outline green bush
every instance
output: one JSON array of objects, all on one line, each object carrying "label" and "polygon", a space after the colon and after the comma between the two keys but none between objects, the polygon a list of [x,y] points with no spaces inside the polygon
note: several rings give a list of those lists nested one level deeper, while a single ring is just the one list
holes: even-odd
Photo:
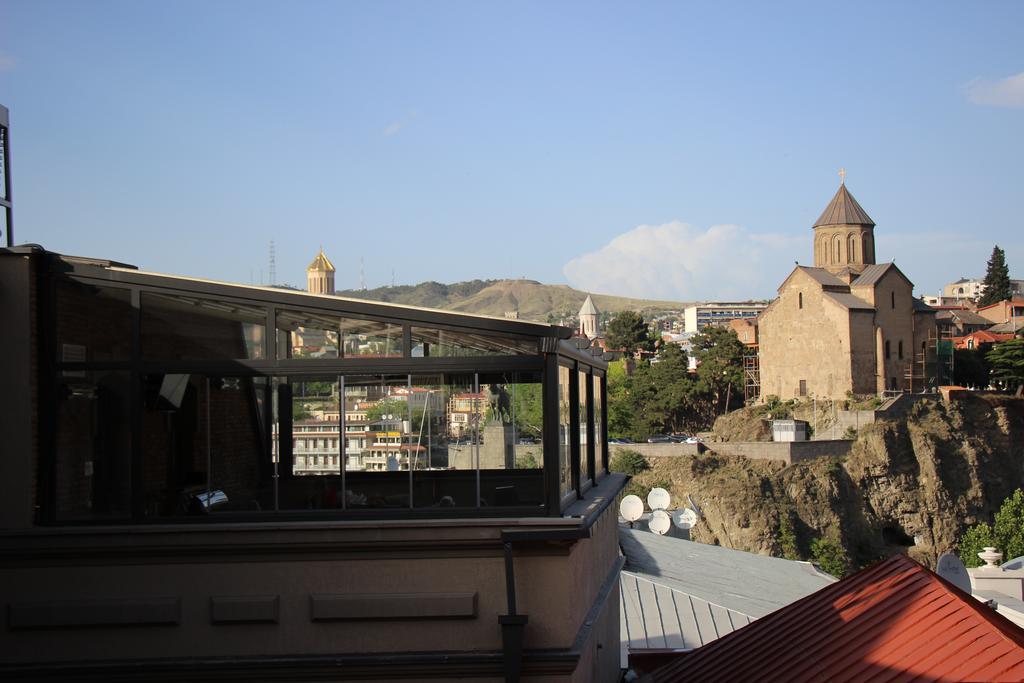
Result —
[{"label": "green bush", "polygon": [[786,509],[780,512],[780,519],[778,537],[778,541],[781,547],[783,557],[790,560],[801,560],[797,539],[792,521],[791,513]]},{"label": "green bush", "polygon": [[1003,553],[1004,561],[1024,555],[1024,491],[1017,489],[1014,494],[1005,500],[996,515],[992,525],[982,522],[968,529],[960,540],[958,551],[960,557],[967,567],[976,567],[984,564],[977,555],[985,546],[991,546]]},{"label": "green bush", "polygon": [[858,433],[856,428],[852,426],[848,426],[844,432],[842,438],[846,440],[856,440]]},{"label": "green bush", "polygon": [[822,570],[840,579],[850,572],[851,566],[850,559],[844,548],[840,544],[820,537],[811,543],[811,549],[812,561],[820,566]]},{"label": "green bush", "polygon": [[609,466],[610,470],[616,472],[621,472],[633,476],[650,469],[650,465],[643,456],[643,455],[636,451],[623,449],[618,451],[611,459]]}]

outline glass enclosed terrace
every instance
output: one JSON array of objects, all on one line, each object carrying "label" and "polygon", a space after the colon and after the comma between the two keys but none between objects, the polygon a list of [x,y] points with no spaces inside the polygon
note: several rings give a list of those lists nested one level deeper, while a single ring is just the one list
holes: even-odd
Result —
[{"label": "glass enclosed terrace", "polygon": [[54,256],[38,280],[40,363],[40,401],[39,521],[52,524],[355,517],[528,516],[558,515],[607,472],[605,361],[567,328],[325,296],[284,289],[242,286],[149,273],[111,263]]}]

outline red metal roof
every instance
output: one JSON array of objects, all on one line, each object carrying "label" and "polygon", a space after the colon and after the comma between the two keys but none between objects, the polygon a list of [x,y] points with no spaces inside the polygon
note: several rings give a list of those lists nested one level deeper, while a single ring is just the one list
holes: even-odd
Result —
[{"label": "red metal roof", "polygon": [[905,556],[896,555],[816,592],[707,645],[681,655],[642,680],[661,681],[768,681],[772,680],[803,681],[925,680],[948,681],[1024,681],[1024,631],[981,603]]}]

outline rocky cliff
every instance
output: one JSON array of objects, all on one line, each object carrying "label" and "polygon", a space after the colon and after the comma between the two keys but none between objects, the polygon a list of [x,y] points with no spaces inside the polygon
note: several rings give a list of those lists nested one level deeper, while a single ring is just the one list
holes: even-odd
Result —
[{"label": "rocky cliff", "polygon": [[765,554],[811,557],[814,539],[825,538],[845,548],[854,568],[900,550],[933,567],[940,553],[953,549],[966,526],[990,519],[1003,500],[1019,487],[1024,487],[1024,400],[998,395],[970,395],[950,403],[927,399],[914,399],[896,416],[884,418],[861,429],[848,457],[811,461],[791,465],[715,455],[712,451],[695,458],[652,458],[652,468],[635,477],[633,489],[668,486],[677,502],[690,494],[704,515],[693,533],[694,540]]}]

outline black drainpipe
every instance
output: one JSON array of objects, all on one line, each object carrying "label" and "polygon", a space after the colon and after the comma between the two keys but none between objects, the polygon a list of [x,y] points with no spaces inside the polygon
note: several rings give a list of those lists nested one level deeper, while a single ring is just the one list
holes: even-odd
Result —
[{"label": "black drainpipe", "polygon": [[506,529],[500,532],[504,550],[507,603],[508,614],[498,616],[502,629],[505,678],[506,683],[518,683],[521,675],[524,630],[529,617],[517,613],[513,554],[513,541],[527,542],[564,543],[571,543],[591,536],[589,527],[576,527],[567,529],[541,530]]},{"label": "black drainpipe", "polygon": [[512,541],[504,540],[504,549],[507,599],[507,615],[499,615],[498,619],[502,628],[503,656],[506,683],[518,683],[520,679],[522,659],[524,629],[528,621],[527,615],[517,615],[514,568],[512,552]]}]

